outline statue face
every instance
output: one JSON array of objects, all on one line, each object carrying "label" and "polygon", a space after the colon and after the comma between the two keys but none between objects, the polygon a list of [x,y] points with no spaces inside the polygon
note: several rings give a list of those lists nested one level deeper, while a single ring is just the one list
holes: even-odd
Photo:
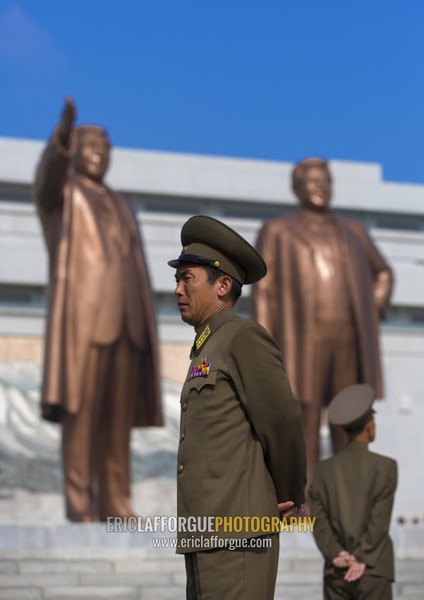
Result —
[{"label": "statue face", "polygon": [[326,210],[331,198],[331,181],[327,170],[319,167],[311,167],[306,169],[303,178],[299,183],[297,187],[294,191],[299,199],[301,205],[306,208],[318,211],[322,211]]},{"label": "statue face", "polygon": [[91,132],[87,132],[80,136],[75,167],[77,172],[84,175],[90,179],[101,182],[109,166],[110,154],[109,145],[107,139],[101,133]]}]

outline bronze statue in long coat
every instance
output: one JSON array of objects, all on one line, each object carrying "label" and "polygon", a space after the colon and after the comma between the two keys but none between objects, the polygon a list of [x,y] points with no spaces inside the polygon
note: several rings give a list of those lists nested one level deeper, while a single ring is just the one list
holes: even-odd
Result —
[{"label": "bronze statue in long coat", "polygon": [[50,259],[50,279],[42,403],[42,417],[62,423],[62,446],[67,517],[75,521],[105,520],[109,516],[128,516],[133,514],[130,499],[130,429],[135,426],[162,426],[157,335],[151,288],[137,221],[130,207],[102,181],[108,167],[110,145],[105,129],[95,126],[73,127],[76,115],[75,104],[68,98],[60,122],[43,154],[36,174],[35,199]]},{"label": "bronze statue in long coat", "polygon": [[[335,214],[328,206],[331,196],[331,176],[326,162],[321,159],[310,158],[298,163],[293,172],[293,189],[299,199],[299,208],[287,216],[274,218],[265,223],[258,236],[257,248],[267,264],[268,270],[267,276],[252,287],[252,316],[269,331],[280,347],[294,393],[302,405],[308,460],[309,481],[313,467],[319,456],[319,433],[321,410],[340,389],[355,383],[369,383],[376,391],[376,396],[381,397],[383,393],[379,343],[379,318],[389,303],[393,281],[391,269],[370,238],[364,226],[359,222]],[[345,444],[345,434],[340,428],[331,427],[333,450],[338,452]]]}]

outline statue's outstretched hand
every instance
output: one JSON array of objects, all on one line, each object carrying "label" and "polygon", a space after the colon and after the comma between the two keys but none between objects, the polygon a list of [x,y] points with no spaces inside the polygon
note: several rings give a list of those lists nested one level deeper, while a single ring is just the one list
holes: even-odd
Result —
[{"label": "statue's outstretched hand", "polygon": [[74,125],[76,119],[77,113],[76,105],[71,97],[67,96],[65,99],[65,102],[58,127],[58,131],[62,144],[67,148],[69,147],[71,135]]}]

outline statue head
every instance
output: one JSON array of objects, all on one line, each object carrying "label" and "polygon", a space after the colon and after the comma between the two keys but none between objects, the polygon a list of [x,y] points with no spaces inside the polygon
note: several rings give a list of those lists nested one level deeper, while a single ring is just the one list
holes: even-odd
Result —
[{"label": "statue head", "polygon": [[292,173],[292,188],[298,199],[301,206],[308,209],[322,212],[327,209],[331,198],[331,176],[327,162],[321,158],[310,157],[298,162],[295,166]]},{"label": "statue head", "polygon": [[101,182],[108,168],[110,160],[110,150],[111,144],[107,132],[103,127],[94,125],[83,125],[75,128],[77,146],[75,164],[75,171],[97,182]]}]

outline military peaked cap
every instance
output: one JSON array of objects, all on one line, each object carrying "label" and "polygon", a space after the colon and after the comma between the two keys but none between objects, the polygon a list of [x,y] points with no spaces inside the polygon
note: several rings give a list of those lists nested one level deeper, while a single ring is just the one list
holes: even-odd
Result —
[{"label": "military peaked cap", "polygon": [[181,242],[183,247],[179,257],[167,263],[172,267],[176,269],[181,262],[194,262],[212,267],[232,277],[242,285],[253,283],[265,276],[267,269],[263,259],[253,246],[235,231],[217,219],[208,216],[199,215],[190,218],[183,226],[181,232]]},{"label": "military peaked cap", "polygon": [[348,387],[339,392],[333,399],[330,404],[328,410],[328,419],[330,424],[341,426],[346,429],[356,429],[364,426],[372,417],[375,412],[372,407],[375,397],[374,389],[369,384],[357,384]]}]

